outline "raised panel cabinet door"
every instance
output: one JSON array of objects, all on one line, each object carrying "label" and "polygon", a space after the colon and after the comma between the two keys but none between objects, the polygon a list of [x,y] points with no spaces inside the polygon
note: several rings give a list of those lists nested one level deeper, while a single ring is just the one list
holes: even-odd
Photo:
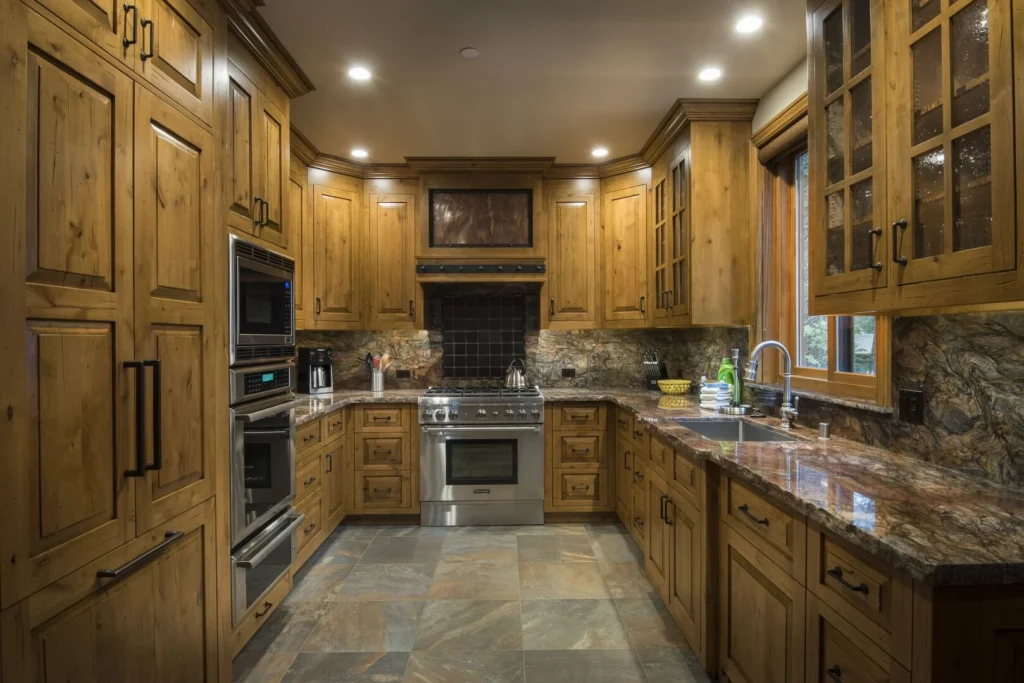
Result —
[{"label": "raised panel cabinet door", "polygon": [[885,0],[829,0],[812,14],[811,85],[809,97],[810,153],[809,172],[810,220],[808,235],[798,235],[798,241],[808,240],[810,255],[810,285],[813,296],[886,288],[892,260],[888,257],[893,228],[886,224],[886,138],[885,5]]},{"label": "raised panel cabinet door", "polygon": [[[628,441],[620,435],[617,439],[616,456],[616,488],[618,505],[624,507],[628,514],[631,509],[631,492],[630,488],[632,480],[632,463],[633,453]],[[628,517],[624,522],[628,525],[632,517]]]},{"label": "raised panel cabinet door", "polygon": [[666,516],[670,501],[668,487],[658,478],[650,477],[647,502],[648,506],[647,521],[649,525],[647,536],[648,541],[645,560],[646,575],[663,599],[667,599],[668,594],[672,539],[671,534],[671,520]]},{"label": "raised panel cabinet door", "polygon": [[[892,37],[895,43],[892,81],[896,84],[891,108],[894,136],[890,176],[893,187],[890,211],[897,233],[894,270],[900,285],[1005,271],[1019,267],[1015,195],[1013,57],[1010,3],[993,0],[949,1],[931,0],[917,3],[892,3]],[[943,301],[929,301],[928,305],[941,305]]]},{"label": "raised panel cabinet door", "polygon": [[288,118],[269,98],[260,93],[256,124],[256,155],[258,168],[258,192],[263,201],[262,212],[259,219],[260,227],[259,237],[287,251],[289,247],[289,233],[285,226],[287,185],[289,176],[290,138]]},{"label": "raised panel cabinet door", "polygon": [[314,317],[318,328],[329,329],[336,323],[359,323],[362,319],[361,293],[362,275],[359,258],[362,242],[359,215],[359,196],[355,193],[314,185],[313,275]]},{"label": "raised panel cabinet door", "polygon": [[219,421],[224,420],[215,392],[218,363],[217,327],[225,324],[218,305],[216,265],[226,258],[224,241],[218,237],[213,186],[215,143],[213,136],[169,105],[140,87],[136,92],[135,273],[135,323],[137,359],[155,364],[147,368],[146,473],[138,482],[138,530],[145,531],[213,496],[214,453]]},{"label": "raised panel cabinet door", "polygon": [[669,212],[666,228],[668,232],[669,253],[666,260],[668,265],[667,300],[668,311],[671,324],[684,324],[690,312],[691,293],[690,288],[690,250],[691,230],[690,217],[692,213],[690,205],[691,184],[690,179],[690,163],[691,151],[688,145],[673,162],[669,171],[670,183],[666,189],[670,195]]},{"label": "raised panel cabinet door", "polygon": [[327,508],[328,518],[332,518],[344,510],[345,502],[345,461],[346,439],[342,438],[335,442],[327,448],[324,457],[324,465],[327,484]]},{"label": "raised panel cabinet door", "polygon": [[677,493],[671,492],[666,514],[670,521],[669,532],[671,538],[667,605],[672,616],[694,651],[703,659],[706,648],[701,627],[706,599],[706,589],[703,577],[705,559],[702,540],[703,526],[700,512]]},{"label": "raised panel cabinet door", "polygon": [[140,25],[138,50],[135,62],[135,70],[184,109],[208,124],[213,123],[213,27],[187,0],[139,0]]},{"label": "raised panel cabinet door", "polygon": [[551,323],[597,323],[596,242],[595,199],[594,194],[571,194],[552,198],[549,203],[550,236],[548,317]]},{"label": "raised panel cabinet door", "polygon": [[647,307],[646,239],[647,229],[647,186],[641,185],[605,194],[602,216],[604,235],[604,319],[619,327],[643,327],[646,321]]},{"label": "raised panel cabinet door", "polygon": [[40,4],[53,12],[81,34],[90,42],[98,46],[109,54],[130,65],[134,63],[134,52],[139,36],[139,30],[137,6],[134,1],[116,0],[40,0]]},{"label": "raised panel cabinet door", "polygon": [[0,473],[6,492],[0,499],[0,518],[5,520],[0,539],[0,591],[4,608],[134,538],[134,483],[123,474],[134,466],[133,413],[129,408],[134,376],[123,364],[133,359],[132,322],[132,84],[111,64],[20,3],[10,6],[20,16],[4,25],[5,51],[23,67],[23,77],[6,94],[0,125],[23,132],[11,149],[6,200],[13,205],[15,219],[1,228],[13,264],[0,277],[5,298],[18,297],[13,316],[3,320],[2,342],[13,382],[3,388],[3,402],[17,422],[5,418]]},{"label": "raised panel cabinet door", "polygon": [[293,157],[290,162],[290,170],[286,193],[287,209],[285,213],[285,222],[289,248],[295,262],[295,272],[293,286],[293,298],[295,305],[296,327],[302,330],[306,325],[308,307],[306,301],[308,290],[307,278],[308,274],[307,265],[310,261],[311,249],[307,249],[309,238],[309,213],[308,168]]},{"label": "raised panel cabinet door", "polygon": [[227,96],[225,104],[228,112],[228,126],[224,133],[224,163],[226,167],[227,222],[230,227],[253,235],[257,235],[261,218],[262,198],[259,193],[260,171],[256,153],[257,141],[257,116],[259,93],[252,82],[229,60],[227,64]]},{"label": "raised panel cabinet door", "polygon": [[372,194],[369,203],[369,234],[370,262],[369,277],[371,308],[371,322],[403,323],[412,325],[416,318],[415,243],[415,196],[409,195]]},{"label": "raised panel cabinet door", "polygon": [[666,191],[668,186],[665,176],[660,176],[653,181],[653,214],[651,223],[649,247],[652,301],[650,320],[655,325],[660,325],[663,320],[669,316],[669,300],[670,294],[668,259],[671,237],[668,231],[667,215],[668,217]]},{"label": "raised panel cabinet door", "polygon": [[58,584],[44,590],[4,612],[0,625],[5,644],[18,645],[4,651],[4,677],[20,683],[200,683],[217,681],[216,560],[214,505],[212,501],[90,563]]}]

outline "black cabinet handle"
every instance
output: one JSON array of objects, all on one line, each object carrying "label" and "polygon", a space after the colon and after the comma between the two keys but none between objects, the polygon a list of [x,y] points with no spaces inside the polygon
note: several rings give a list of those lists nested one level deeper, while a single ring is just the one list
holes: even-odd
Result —
[{"label": "black cabinet handle", "polygon": [[[883,231],[881,227],[869,228],[869,238],[868,249],[869,247],[868,261],[870,264],[873,260],[874,252],[874,237],[881,237]],[[880,272],[884,266],[881,262],[874,262],[870,267]]]},{"label": "black cabinet handle", "polygon": [[262,612],[258,611],[255,612],[254,615],[256,619],[260,619],[267,615],[270,611],[273,606],[273,602],[266,601],[264,604],[264,609]]},{"label": "black cabinet handle", "polygon": [[153,464],[144,466],[146,470],[162,470],[162,409],[161,398],[162,394],[161,385],[161,362],[156,360],[143,361],[143,366],[153,368],[153,391],[152,412],[153,426],[152,424]]},{"label": "black cabinet handle", "polygon": [[553,298],[549,300],[549,316],[554,316],[555,314],[555,301]]},{"label": "black cabinet handle", "polygon": [[669,514],[669,505],[675,506],[670,497],[666,496],[665,515],[665,521],[666,525],[670,526],[674,525],[672,518]]},{"label": "black cabinet handle", "polygon": [[906,219],[900,219],[892,224],[892,257],[894,262],[905,267],[909,260],[904,256],[898,255],[898,237],[897,230],[905,231],[908,226],[908,223]]},{"label": "black cabinet handle", "polygon": [[304,534],[307,535],[311,534],[317,527],[317,525],[314,521],[310,525],[303,530]]},{"label": "black cabinet handle", "polygon": [[756,523],[768,527],[770,522],[768,518],[762,519],[755,516],[750,513],[748,505],[744,504],[737,507],[738,510],[749,518]]},{"label": "black cabinet handle", "polygon": [[312,476],[307,479],[303,481],[303,486],[306,487],[310,486],[310,485],[316,481],[316,476]]},{"label": "black cabinet handle", "polygon": [[646,300],[646,296],[641,296],[640,299],[640,312],[643,314],[647,313],[646,312],[646,306],[645,304]]},{"label": "black cabinet handle", "polygon": [[409,316],[411,317],[415,317],[415,303],[414,299],[410,299],[409,302]]},{"label": "black cabinet handle", "polygon": [[[151,20],[143,18],[140,22],[142,29],[142,43],[140,47],[142,48],[139,54],[140,58],[143,62],[154,57],[155,52],[154,41],[154,22]],[[147,26],[149,27],[150,43],[150,50],[147,54],[145,50],[145,33]]]},{"label": "black cabinet handle", "polygon": [[118,568],[114,570],[98,570],[96,574],[97,578],[120,579],[130,574],[152,561],[155,557],[163,552],[176,541],[185,535],[185,532],[167,531],[164,535],[164,541]]},{"label": "black cabinet handle", "polygon": [[[138,9],[136,5],[125,2],[123,5],[124,19],[123,31],[124,35],[122,42],[125,50],[130,46],[138,42]],[[131,40],[127,37],[128,31],[128,14],[130,11],[133,16],[133,27]]]},{"label": "black cabinet handle", "polygon": [[332,454],[327,454],[327,461],[328,465],[326,471],[327,473],[331,473],[333,470],[333,461]]},{"label": "black cabinet handle", "polygon": [[630,453],[627,451],[625,452],[624,453],[624,470],[627,471],[631,471],[631,469],[629,465],[629,457]]},{"label": "black cabinet handle", "polygon": [[666,521],[666,517],[667,515],[666,510],[666,506],[668,498],[665,494],[660,497],[660,506],[659,515],[662,521]]},{"label": "black cabinet handle", "polygon": [[135,408],[136,468],[124,471],[124,477],[144,477],[146,472],[145,457],[146,444],[145,437],[145,364],[141,361],[124,361],[123,367],[135,370]]},{"label": "black cabinet handle", "polygon": [[263,210],[263,198],[256,196],[253,200],[255,204],[256,214],[254,218],[254,226],[258,227],[262,226]]},{"label": "black cabinet handle", "polygon": [[321,301],[320,297],[316,297],[315,300],[315,313],[319,316],[321,312]]},{"label": "black cabinet handle", "polygon": [[585,455],[589,453],[590,449],[589,448],[581,449],[573,448],[572,450],[571,448],[571,453],[576,454],[581,454]]},{"label": "black cabinet handle", "polygon": [[394,490],[393,489],[389,487],[387,488],[374,488],[373,491],[375,493],[390,493]]},{"label": "black cabinet handle", "polygon": [[633,475],[635,479],[640,480],[638,481],[643,481],[644,477],[643,473],[639,470],[635,470]]},{"label": "black cabinet handle", "polygon": [[825,672],[829,679],[835,683],[842,683],[842,671],[839,665],[837,665],[830,668],[825,671]]},{"label": "black cabinet handle", "polygon": [[269,222],[269,203],[265,200],[261,200],[262,202],[261,221],[261,225],[265,227]]},{"label": "black cabinet handle", "polygon": [[827,570],[827,574],[831,576],[845,588],[853,592],[864,593],[866,596],[869,592],[869,587],[865,582],[858,585],[851,584],[843,578],[843,572],[842,568],[837,566],[831,569]]},{"label": "black cabinet handle", "polygon": [[591,486],[587,485],[576,485],[572,486],[572,491],[583,490],[589,490]]}]

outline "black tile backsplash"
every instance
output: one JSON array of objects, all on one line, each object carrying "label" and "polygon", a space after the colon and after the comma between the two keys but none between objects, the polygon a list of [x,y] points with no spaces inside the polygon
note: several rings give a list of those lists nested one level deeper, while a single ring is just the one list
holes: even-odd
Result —
[{"label": "black tile backsplash", "polygon": [[444,379],[490,379],[503,377],[508,366],[516,358],[525,358],[526,316],[526,297],[522,295],[483,295],[479,296],[443,296],[440,301]]}]

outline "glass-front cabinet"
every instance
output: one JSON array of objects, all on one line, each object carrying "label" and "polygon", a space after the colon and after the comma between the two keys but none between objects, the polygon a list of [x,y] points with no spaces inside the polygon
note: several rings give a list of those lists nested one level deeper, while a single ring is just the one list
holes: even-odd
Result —
[{"label": "glass-front cabinet", "polygon": [[811,130],[811,268],[812,312],[817,314],[904,310],[1024,299],[1016,205],[1017,149],[1015,145],[1014,40],[1011,22],[1012,2],[1001,0],[825,0],[811,15],[809,118]]}]

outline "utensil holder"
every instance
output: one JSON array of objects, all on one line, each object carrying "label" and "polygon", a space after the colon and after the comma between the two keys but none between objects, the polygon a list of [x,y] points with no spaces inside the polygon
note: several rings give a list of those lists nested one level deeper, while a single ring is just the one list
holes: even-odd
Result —
[{"label": "utensil holder", "polygon": [[384,380],[384,372],[381,370],[373,369],[371,376],[371,391],[376,394],[383,394],[385,385]]}]

